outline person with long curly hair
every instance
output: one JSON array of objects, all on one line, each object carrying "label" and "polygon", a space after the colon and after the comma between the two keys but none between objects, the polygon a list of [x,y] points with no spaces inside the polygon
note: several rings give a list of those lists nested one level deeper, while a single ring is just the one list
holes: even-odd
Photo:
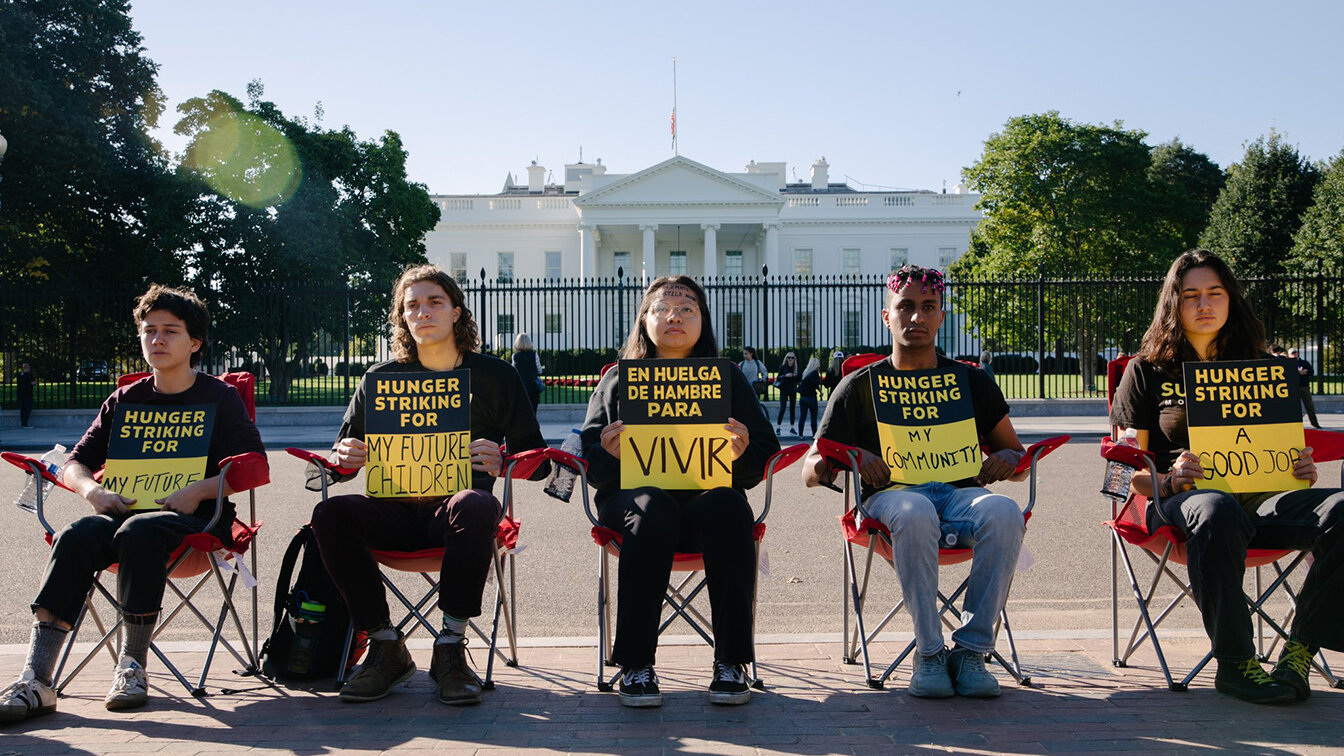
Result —
[{"label": "person with long curly hair", "polygon": [[[443,628],[435,642],[429,673],[442,704],[465,705],[480,703],[482,688],[467,659],[465,631],[471,618],[481,615],[482,596],[493,556],[493,541],[501,504],[493,493],[494,480],[503,473],[503,444],[515,453],[546,446],[521,377],[511,364],[479,352],[478,328],[455,279],[433,265],[406,268],[393,288],[389,313],[393,359],[371,366],[349,403],[334,448],[334,463],[345,472],[336,479],[349,480],[367,463],[366,418],[370,381],[383,376],[459,370],[471,371],[470,437],[471,487],[446,498],[373,498],[360,494],[333,496],[317,504],[311,522],[323,562],[347,605],[356,630],[367,632],[370,642],[366,660],[340,691],[341,701],[360,702],[381,699],[417,669],[399,631],[390,624],[390,613],[373,550],[409,551],[443,546],[438,605],[443,613]],[[544,465],[533,477],[540,479],[550,469]]]},{"label": "person with long curly hair", "polygon": [[[1185,535],[1190,584],[1217,662],[1215,689],[1240,699],[1263,704],[1307,699],[1312,658],[1321,647],[1344,651],[1344,548],[1340,544],[1344,523],[1344,490],[1311,488],[1255,494],[1235,494],[1197,487],[1206,475],[1198,456],[1190,451],[1182,366],[1189,361],[1268,359],[1265,332],[1229,266],[1213,252],[1195,248],[1178,256],[1165,275],[1157,307],[1138,354],[1127,366],[1112,403],[1111,425],[1135,431],[1139,447],[1155,452],[1159,476],[1141,470],[1132,477],[1131,492],[1148,498],[1157,493],[1160,507],[1148,507],[1147,520],[1150,531],[1168,523]],[[1266,673],[1255,655],[1250,612],[1242,589],[1247,548],[1288,548],[1309,550],[1314,558],[1297,599],[1290,635],[1271,673]],[[1314,485],[1319,475],[1308,446],[1294,463],[1293,476]]]}]

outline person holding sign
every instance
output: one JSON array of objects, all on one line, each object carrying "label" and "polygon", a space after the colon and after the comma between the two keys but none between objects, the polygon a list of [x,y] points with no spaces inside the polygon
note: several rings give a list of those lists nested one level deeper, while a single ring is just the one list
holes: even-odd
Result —
[{"label": "person holding sign", "polygon": [[[1193,412],[1195,399],[1226,398],[1213,414],[1251,420],[1266,413],[1275,400],[1270,390],[1261,400],[1244,398],[1278,384],[1289,387],[1295,376],[1273,375],[1286,364],[1267,360],[1264,327],[1243,295],[1240,284],[1224,261],[1207,250],[1193,249],[1178,256],[1166,273],[1154,315],[1136,358],[1128,364],[1112,403],[1111,423],[1123,430],[1134,429],[1138,447],[1155,452],[1157,469],[1165,471],[1156,480],[1145,470],[1134,473],[1131,490],[1142,497],[1160,493],[1161,513],[1150,507],[1147,520],[1150,531],[1168,522],[1185,535],[1190,584],[1217,662],[1216,689],[1249,702],[1268,703],[1305,699],[1311,693],[1308,680],[1311,658],[1321,647],[1344,651],[1344,549],[1341,545],[1344,492],[1337,489],[1311,489],[1318,476],[1310,447],[1303,448],[1283,465],[1293,490],[1234,493],[1210,488],[1214,477],[1192,448],[1194,414],[1187,417],[1187,374],[1215,388],[1190,397]],[[1247,548],[1310,549],[1314,558],[1298,598],[1290,636],[1271,674],[1266,674],[1255,656],[1250,613],[1242,592]],[[1233,370],[1220,366],[1230,360],[1256,360],[1259,368]],[[1289,415],[1300,428],[1301,416],[1293,397],[1285,397]],[[1238,452],[1238,430],[1233,428],[1225,452]],[[1262,431],[1248,422],[1240,429],[1247,433]]]},{"label": "person holding sign", "polygon": [[601,522],[622,535],[618,577],[618,608],[613,660],[623,668],[618,687],[622,705],[637,707],[660,706],[662,699],[654,667],[662,602],[676,551],[703,553],[710,597],[715,658],[708,697],[715,704],[742,704],[751,700],[746,668],[754,659],[752,601],[755,585],[754,519],[744,491],[760,482],[768,459],[781,448],[746,374],[720,359],[702,287],[688,276],[659,277],[647,288],[618,366],[603,377],[591,398],[581,437]]},{"label": "person holding sign", "polygon": [[[893,338],[892,356],[847,375],[831,395],[817,436],[863,449],[860,469],[867,513],[890,528],[895,569],[913,621],[917,652],[908,692],[917,697],[998,697],[1000,684],[985,668],[984,656],[995,647],[995,623],[1006,602],[1025,530],[1023,514],[1012,498],[988,492],[984,486],[1005,479],[1023,479],[1014,472],[1025,451],[1008,416],[1009,408],[996,384],[982,371],[938,355],[934,341],[944,318],[943,277],[937,270],[908,265],[889,276],[883,321]],[[975,549],[963,609],[964,624],[952,633],[953,650],[944,647],[937,594],[939,542]],[[804,461],[802,477],[808,487],[831,482],[838,473],[814,447]],[[981,460],[981,441],[990,453]]]},{"label": "person holding sign", "polygon": [[[342,702],[379,700],[416,671],[401,634],[392,626],[385,591],[372,550],[406,551],[443,546],[438,605],[443,612],[443,628],[435,643],[429,672],[441,702],[451,705],[479,704],[482,688],[467,659],[465,633],[470,619],[480,615],[501,505],[492,492],[495,478],[503,473],[503,443],[514,453],[546,446],[521,377],[509,363],[479,352],[478,328],[454,278],[433,265],[408,267],[393,286],[389,318],[394,359],[370,367],[349,403],[333,450],[338,480],[349,480],[366,467],[365,494],[333,496],[317,504],[311,521],[323,562],[348,607],[355,629],[369,634],[369,652],[361,668],[340,690]],[[542,464],[532,479],[542,479],[550,469]]]},{"label": "person holding sign", "polygon": [[[187,535],[203,531],[214,513],[220,460],[248,452],[264,453],[264,447],[236,389],[196,369],[208,340],[210,317],[204,304],[192,292],[155,285],[139,298],[133,312],[143,356],[153,374],[113,391],[63,467],[63,483],[89,502],[94,513],[70,523],[55,536],[42,585],[33,605],[35,619],[27,662],[19,680],[0,693],[0,721],[12,721],[54,711],[56,699],[51,678],[68,632],[77,619],[97,573],[117,563],[117,593],[122,612],[120,656],[105,704],[110,711],[142,707],[148,699],[145,665],[164,594],[168,558]],[[213,534],[224,544],[232,541],[233,504],[226,499]],[[114,471],[115,456],[129,458],[136,474],[122,476]],[[101,484],[93,473],[104,468]],[[224,493],[234,493],[226,481]]]}]

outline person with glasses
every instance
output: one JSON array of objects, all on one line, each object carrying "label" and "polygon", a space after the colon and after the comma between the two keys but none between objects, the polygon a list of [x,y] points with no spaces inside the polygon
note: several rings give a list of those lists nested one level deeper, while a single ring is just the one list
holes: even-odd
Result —
[{"label": "person with glasses", "polygon": [[[725,428],[731,433],[733,486],[702,490],[666,490],[654,487],[621,487],[620,468],[622,423],[618,416],[618,370],[610,370],[601,380],[590,401],[581,437],[601,523],[622,535],[618,572],[617,622],[612,659],[623,668],[618,688],[622,705],[634,707],[661,706],[662,697],[654,667],[663,597],[676,551],[704,553],[714,636],[714,660],[708,700],[717,704],[743,704],[750,700],[746,669],[754,659],[752,600],[755,588],[754,518],[744,492],[761,481],[768,460],[781,447],[744,373],[729,371],[731,416]],[[718,350],[703,289],[689,276],[661,277],[650,283],[621,354],[623,359],[717,358]]]}]

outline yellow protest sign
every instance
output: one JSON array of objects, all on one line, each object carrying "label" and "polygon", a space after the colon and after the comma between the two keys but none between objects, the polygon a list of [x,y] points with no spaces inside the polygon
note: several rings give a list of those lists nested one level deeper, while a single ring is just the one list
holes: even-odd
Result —
[{"label": "yellow protest sign", "polygon": [[372,373],[364,375],[366,441],[368,448],[365,482],[367,495],[377,498],[426,497],[448,497],[471,486],[472,472],[470,465],[470,373],[466,370],[443,372]]},{"label": "yellow protest sign", "polygon": [[1196,487],[1239,493],[1270,492],[1306,488],[1309,484],[1292,476],[1293,466],[1305,444],[1296,365],[1288,358],[1246,361],[1186,362],[1184,368],[1187,419],[1191,451],[1198,455],[1206,476]]},{"label": "yellow protest sign", "polygon": [[115,406],[102,484],[108,490],[136,501],[127,508],[133,511],[149,511],[162,509],[156,501],[206,477],[215,405],[168,406],[121,404]]},{"label": "yellow protest sign", "polygon": [[649,485],[667,489],[707,489],[732,485],[733,458],[730,435],[724,427],[730,416],[730,371],[735,369],[730,361],[721,359],[698,359],[676,360],[641,359],[619,361],[618,414],[625,425],[621,440],[621,481],[623,489]]},{"label": "yellow protest sign", "polygon": [[899,484],[914,485],[927,482],[954,482],[979,475],[982,462],[972,403],[969,394],[969,378],[963,365],[949,365],[927,370],[896,370],[886,360],[874,367],[870,373],[882,458],[891,470],[891,480]]}]

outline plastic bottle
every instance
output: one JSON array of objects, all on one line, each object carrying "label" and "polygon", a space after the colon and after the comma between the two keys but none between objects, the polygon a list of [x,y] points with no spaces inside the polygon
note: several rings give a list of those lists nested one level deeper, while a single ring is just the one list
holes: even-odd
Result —
[{"label": "plastic bottle", "polygon": [[[1101,491],[1105,495],[1122,500],[1128,498],[1130,483],[1134,469],[1127,465],[1112,461],[1108,461]],[[1116,444],[1137,448],[1136,429],[1130,428],[1117,440]]]},{"label": "plastic bottle", "polygon": [[294,635],[289,658],[288,669],[292,674],[309,674],[312,670],[318,637],[318,626],[325,618],[326,607],[323,603],[303,598],[291,619]]},{"label": "plastic bottle", "polygon": [[971,521],[940,521],[940,536],[939,547],[944,549],[961,548],[970,548],[975,545],[975,540]]},{"label": "plastic bottle", "polygon": [[[17,507],[26,511],[35,513],[37,509],[37,486],[40,482],[43,487],[42,492],[44,499],[54,486],[51,482],[30,474],[25,485],[15,503]],[[66,461],[66,447],[57,443],[52,449],[43,454],[40,460],[52,475],[59,478],[61,469]]]}]

